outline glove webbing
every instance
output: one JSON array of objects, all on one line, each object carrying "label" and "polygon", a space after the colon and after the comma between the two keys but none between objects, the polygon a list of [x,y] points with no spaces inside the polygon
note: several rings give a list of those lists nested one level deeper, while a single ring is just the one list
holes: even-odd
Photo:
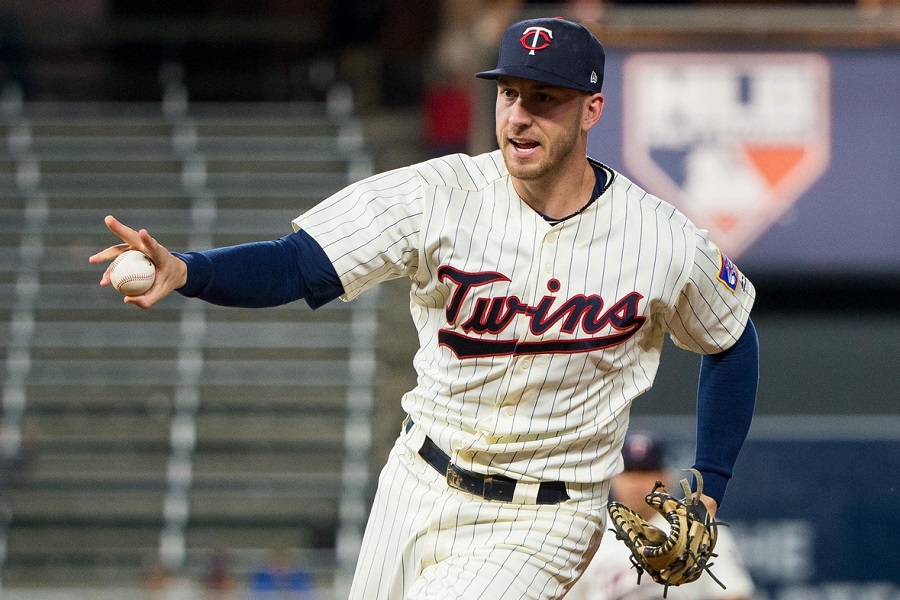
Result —
[{"label": "glove webbing", "polygon": [[[716,539],[716,527],[724,522],[710,521],[706,507],[700,499],[703,483],[701,474],[693,469],[689,469],[697,478],[697,492],[691,492],[688,480],[684,478],[680,483],[685,496],[683,501],[679,501],[666,492],[662,483],[658,481],[644,501],[665,517],[670,527],[669,534],[650,524],[628,507],[618,502],[610,502],[609,511],[617,539],[623,540],[632,552],[630,559],[638,574],[638,586],[645,570],[659,583],[664,585],[663,598],[667,596],[668,586],[696,581],[705,570],[723,590],[725,585],[713,575],[710,568],[714,564],[709,560],[717,555],[712,552]],[[709,544],[704,544],[704,532],[708,533]]]}]

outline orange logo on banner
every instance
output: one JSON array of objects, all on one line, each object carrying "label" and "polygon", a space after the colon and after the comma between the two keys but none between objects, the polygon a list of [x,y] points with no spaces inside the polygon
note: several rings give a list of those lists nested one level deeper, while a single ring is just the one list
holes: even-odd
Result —
[{"label": "orange logo on banner", "polygon": [[789,210],[792,206],[826,170],[830,158],[829,65],[821,55],[802,53],[766,54],[697,54],[637,53],[627,59],[624,66],[623,119],[623,152],[626,164],[647,190],[676,206],[699,226],[709,230],[712,238],[732,257],[737,257]]},{"label": "orange logo on banner", "polygon": [[750,159],[771,187],[775,187],[791,172],[799,165],[807,151],[804,147],[759,147],[748,143],[743,146]]}]

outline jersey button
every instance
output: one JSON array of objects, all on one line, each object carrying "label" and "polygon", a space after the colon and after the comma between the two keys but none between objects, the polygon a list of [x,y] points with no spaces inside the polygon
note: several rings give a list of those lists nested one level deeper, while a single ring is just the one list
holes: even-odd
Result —
[{"label": "jersey button", "polygon": [[514,415],[515,410],[513,406],[505,406],[503,410],[506,415],[510,417]]},{"label": "jersey button", "polygon": [[558,232],[554,231],[552,231],[547,235],[546,240],[548,243],[552,244],[556,242],[558,238]]},{"label": "jersey button", "polygon": [[529,357],[522,359],[522,360],[520,364],[520,368],[524,370],[528,369],[531,365],[532,359]]}]

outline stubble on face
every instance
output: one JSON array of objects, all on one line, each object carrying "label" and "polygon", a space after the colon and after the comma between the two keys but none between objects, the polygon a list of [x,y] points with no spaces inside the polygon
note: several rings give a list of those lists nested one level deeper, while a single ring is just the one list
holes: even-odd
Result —
[{"label": "stubble on face", "polygon": [[[507,169],[512,177],[524,181],[536,181],[552,175],[569,159],[577,147],[581,132],[579,124],[582,118],[582,112],[579,108],[565,123],[553,124],[548,132],[540,125],[519,126],[509,124],[498,115],[497,137],[498,145],[502,150]],[[515,156],[512,140],[520,137],[525,137],[536,140],[540,145],[536,157],[522,158]]]},{"label": "stubble on face", "polygon": [[[511,176],[524,181],[533,181],[541,179],[556,171],[574,151],[578,137],[578,131],[570,128],[562,132],[561,136],[549,141],[545,136],[541,136],[541,155],[536,161],[526,160],[520,160],[507,151],[512,144],[505,135],[498,136],[498,141],[502,147],[506,146],[504,153],[508,170]],[[511,136],[516,138],[516,134],[522,132],[516,132]]]}]

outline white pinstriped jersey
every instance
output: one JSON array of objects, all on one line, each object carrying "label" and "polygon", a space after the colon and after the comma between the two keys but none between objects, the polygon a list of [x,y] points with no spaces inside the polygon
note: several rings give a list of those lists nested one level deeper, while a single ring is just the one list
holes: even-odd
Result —
[{"label": "white pinstriped jersey", "polygon": [[304,229],[323,247],[340,277],[347,301],[381,281],[404,276],[410,278],[410,308],[421,346],[414,358],[418,385],[403,397],[402,405],[415,421],[461,468],[529,481],[546,480],[588,483],[606,480],[621,470],[620,452],[632,399],[652,386],[666,332],[680,346],[702,354],[726,350],[743,332],[756,293],[752,285],[697,227],[676,210],[605,166],[610,182],[599,198],[579,214],[553,226],[517,196],[499,151],[477,156],[452,155],[370,177],[331,196],[293,222],[295,229]]}]

